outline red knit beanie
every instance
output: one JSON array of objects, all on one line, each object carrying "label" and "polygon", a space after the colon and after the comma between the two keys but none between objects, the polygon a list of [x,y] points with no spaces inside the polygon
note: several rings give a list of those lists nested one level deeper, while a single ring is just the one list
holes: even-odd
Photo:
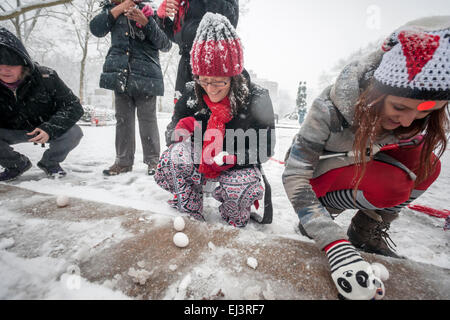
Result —
[{"label": "red knit beanie", "polygon": [[243,67],[243,51],[241,42],[234,28],[230,22],[224,15],[207,12],[204,16],[198,28],[191,52],[191,60],[192,72],[194,75],[223,77],[231,77],[242,73]]}]

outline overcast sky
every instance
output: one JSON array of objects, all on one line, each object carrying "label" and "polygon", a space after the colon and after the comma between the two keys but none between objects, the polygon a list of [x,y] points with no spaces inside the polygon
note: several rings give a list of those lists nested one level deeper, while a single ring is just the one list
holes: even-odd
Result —
[{"label": "overcast sky", "polygon": [[294,0],[250,0],[249,11],[239,19],[238,32],[244,44],[245,67],[254,71],[259,77],[277,81],[282,89],[288,90],[295,97],[299,80],[306,80],[312,86],[317,87],[318,77],[322,71],[331,68],[339,59],[347,56],[354,51],[366,45],[383,37],[408,21],[426,16],[443,15],[450,15],[450,0],[316,0],[312,1]]}]

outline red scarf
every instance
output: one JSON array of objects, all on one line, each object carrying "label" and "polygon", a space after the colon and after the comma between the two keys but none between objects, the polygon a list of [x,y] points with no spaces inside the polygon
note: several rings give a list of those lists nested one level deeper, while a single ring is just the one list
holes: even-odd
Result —
[{"label": "red scarf", "polygon": [[183,21],[184,23],[184,18],[189,8],[189,1],[187,0],[179,0],[179,6],[177,14],[175,16],[174,20],[174,24],[173,31],[174,29],[174,34],[178,33],[181,29],[181,25]]},{"label": "red scarf", "polygon": [[[206,136],[209,129],[219,130],[222,134],[222,139],[225,135],[225,124],[232,120],[233,116],[231,110],[230,102],[227,95],[222,101],[216,103],[212,102],[206,94],[203,97],[203,99],[209,108],[212,113],[208,121],[207,128],[205,134]],[[214,142],[216,136],[212,136],[210,140],[203,142],[202,151],[202,157],[200,165],[198,171],[203,174],[206,178],[215,178],[219,176],[220,172],[213,170],[209,164],[205,163],[206,159],[210,160],[216,155],[214,149],[211,151],[205,149]],[[223,146],[223,141],[220,142]]]}]

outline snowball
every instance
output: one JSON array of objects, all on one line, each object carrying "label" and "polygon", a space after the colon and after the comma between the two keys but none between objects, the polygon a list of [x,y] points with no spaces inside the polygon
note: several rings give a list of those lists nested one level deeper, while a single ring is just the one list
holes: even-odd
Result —
[{"label": "snowball", "polygon": [[376,263],[372,263],[371,266],[375,276],[379,278],[380,280],[385,281],[389,279],[389,272],[386,267],[382,264],[378,263],[374,262]]},{"label": "snowball", "polygon": [[177,265],[175,265],[171,264],[170,266],[169,264],[169,270],[171,271],[175,271],[177,269]]},{"label": "snowball", "polygon": [[257,260],[255,258],[251,257],[250,256],[247,260],[247,265],[252,268],[255,269],[257,268],[258,264]]},{"label": "snowball", "polygon": [[185,223],[183,218],[181,217],[176,217],[173,222],[173,226],[176,231],[183,231],[185,227]]},{"label": "snowball", "polygon": [[189,240],[186,234],[185,234],[181,232],[178,232],[174,235],[173,240],[174,244],[177,246],[182,248],[187,246],[189,244]]},{"label": "snowball", "polygon": [[128,274],[131,278],[132,277],[133,282],[138,283],[141,285],[144,285],[147,281],[151,275],[152,273],[144,269],[138,270],[133,269],[135,268],[131,268],[128,270]]},{"label": "snowball", "polygon": [[208,243],[208,248],[211,250],[215,250],[216,248],[216,247],[210,240]]},{"label": "snowball", "polygon": [[56,203],[58,207],[63,208],[61,207],[66,207],[69,203],[69,198],[67,196],[63,195],[59,195],[56,199]]},{"label": "snowball", "polygon": [[4,239],[0,239],[0,250],[6,249],[13,246],[15,243],[15,242],[13,238],[2,238]]}]

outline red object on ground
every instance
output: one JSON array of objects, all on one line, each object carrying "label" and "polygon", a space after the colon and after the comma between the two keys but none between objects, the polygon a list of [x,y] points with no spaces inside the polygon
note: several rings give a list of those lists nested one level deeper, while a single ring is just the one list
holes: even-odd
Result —
[{"label": "red object on ground", "polygon": [[450,216],[450,210],[443,209],[441,210],[436,209],[421,205],[408,205],[408,208],[417,211],[422,212],[435,217],[441,218],[445,218],[449,216]]},{"label": "red object on ground", "polygon": [[272,157],[269,158],[269,159],[278,163],[282,165],[286,164],[285,163],[285,162],[278,160]]}]

